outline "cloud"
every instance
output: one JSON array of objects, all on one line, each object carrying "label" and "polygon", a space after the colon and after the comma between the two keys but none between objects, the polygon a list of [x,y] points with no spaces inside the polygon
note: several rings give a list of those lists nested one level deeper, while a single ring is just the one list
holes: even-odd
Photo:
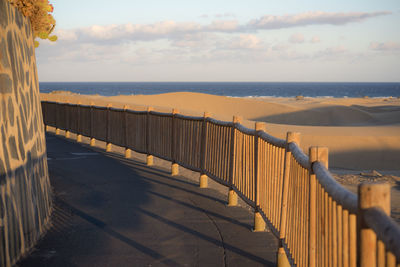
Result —
[{"label": "cloud", "polygon": [[236,17],[236,15],[232,13],[225,13],[221,14],[216,14],[215,16],[216,18],[231,17]]},{"label": "cloud", "polygon": [[369,47],[371,50],[380,51],[400,51],[400,43],[392,42],[385,42],[381,43],[375,42],[371,42],[369,46]]},{"label": "cloud", "polygon": [[319,43],[320,42],[320,38],[317,36],[313,36],[310,41],[312,43]]},{"label": "cloud", "polygon": [[323,50],[316,52],[314,56],[315,58],[319,58],[323,57],[325,58],[336,57],[344,55],[349,50],[344,47],[345,46],[339,45],[340,46],[329,47]]},{"label": "cloud", "polygon": [[289,49],[289,46],[284,44],[277,44],[273,46],[272,45],[272,50],[275,51],[285,51]]},{"label": "cloud", "polygon": [[288,42],[295,43],[302,43],[304,42],[304,38],[303,34],[298,33],[294,33],[296,34],[291,35],[288,40],[290,41]]},{"label": "cloud", "polygon": [[[59,34],[59,40],[68,41],[91,42],[101,42],[112,43],[132,41],[150,41],[160,39],[165,39],[174,40],[188,34],[207,33],[230,33],[251,34],[262,30],[266,30],[325,24],[338,25],[362,21],[371,18],[390,14],[392,13],[384,11],[367,13],[363,12],[335,13],[329,12],[316,11],[310,12],[281,16],[267,15],[251,21],[246,24],[241,24],[236,20],[216,20],[206,24],[202,24],[195,22],[176,22],[171,20],[158,22],[150,24],[116,24],[102,26],[98,25],[94,25],[90,27],[67,30],[57,30],[56,34]],[[231,13],[222,14],[224,17],[231,16]]]},{"label": "cloud", "polygon": [[257,36],[250,34],[243,34],[236,38],[229,40],[229,44],[224,47],[235,49],[251,49],[249,50],[257,49],[261,49],[262,47],[262,42]]},{"label": "cloud", "polygon": [[208,26],[201,28],[205,31],[218,32],[236,32],[240,31],[238,21],[234,20],[217,20],[219,21],[214,21]]},{"label": "cloud", "polygon": [[[306,14],[315,14],[311,12],[288,16],[274,16],[275,20],[261,26],[252,22],[242,24],[233,19],[221,19],[206,23],[190,22],[178,22],[170,20],[146,24],[129,24],[95,25],[89,27],[67,30],[56,30],[59,40],[51,45],[43,41],[37,51],[38,61],[42,64],[49,64],[53,62],[61,62],[83,64],[119,64],[138,65],[167,64],[224,62],[247,63],[286,60],[322,60],[348,57],[351,53],[341,46],[332,47],[317,51],[298,50],[304,46],[294,45],[290,43],[316,42],[320,39],[315,35],[311,40],[298,33],[290,36],[289,41],[283,40],[275,40],[270,43],[259,33],[273,28],[288,27],[295,27],[288,22],[295,20],[299,22],[299,26],[318,24],[326,24],[322,17],[332,18],[337,17],[346,18],[346,23],[355,22],[375,16],[380,12],[368,13],[360,18],[360,13],[334,13],[324,13],[306,21]],[[384,43],[371,43],[370,48],[373,50],[398,49],[398,44]],[[312,49],[319,49],[317,45]],[[276,20],[281,22],[276,24]]]},{"label": "cloud", "polygon": [[313,25],[342,25],[354,22],[358,22],[366,20],[366,19],[391,14],[391,12],[384,11],[367,13],[368,12],[357,12],[339,13],[333,12],[313,11],[298,14],[290,15],[277,16],[273,15],[267,15],[255,20],[250,21],[247,26],[253,29],[277,29],[295,27]]}]

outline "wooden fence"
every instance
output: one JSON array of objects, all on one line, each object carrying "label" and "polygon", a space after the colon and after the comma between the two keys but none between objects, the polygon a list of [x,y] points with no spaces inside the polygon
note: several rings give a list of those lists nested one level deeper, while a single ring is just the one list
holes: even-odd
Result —
[{"label": "wooden fence", "polygon": [[308,156],[299,148],[299,133],[288,133],[286,140],[276,138],[268,134],[263,123],[256,123],[255,129],[248,129],[240,124],[240,118],[235,117],[232,122],[219,121],[210,117],[207,113],[202,117],[194,117],[181,115],[175,110],[171,113],[154,112],[150,107],[147,111],[132,111],[134,110],[50,102],[44,101],[42,107],[45,124],[60,129],[76,133],[78,142],[82,135],[90,137],[92,146],[95,139],[105,141],[109,151],[112,143],[126,148],[126,156],[130,157],[130,149],[147,155],[147,165],[152,165],[152,157],[155,156],[172,162],[172,174],[177,174],[179,165],[200,173],[200,187],[207,187],[207,176],[229,187],[228,205],[237,205],[237,195],[254,208],[254,231],[263,231],[266,224],[279,239],[280,245],[277,257],[278,266],[384,266],[400,266],[400,226],[390,218],[390,186],[385,184],[361,184],[357,195],[347,190],[337,183],[328,170],[328,149],[321,147],[310,147]]}]

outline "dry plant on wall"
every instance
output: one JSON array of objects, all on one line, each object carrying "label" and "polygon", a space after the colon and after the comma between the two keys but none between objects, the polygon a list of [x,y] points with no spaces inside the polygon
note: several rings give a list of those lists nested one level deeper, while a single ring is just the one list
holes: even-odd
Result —
[{"label": "dry plant on wall", "polygon": [[[36,38],[47,39],[51,41],[57,41],[57,35],[50,35],[54,29],[56,24],[55,20],[51,14],[49,14],[53,12],[53,7],[48,0],[9,0],[10,3],[17,8],[22,14],[30,19],[35,39]],[[35,47],[38,47],[39,42],[35,40]]]}]

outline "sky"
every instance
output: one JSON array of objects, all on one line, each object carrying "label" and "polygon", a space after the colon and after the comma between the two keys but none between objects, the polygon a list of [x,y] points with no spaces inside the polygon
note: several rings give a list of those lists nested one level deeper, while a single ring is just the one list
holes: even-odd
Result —
[{"label": "sky", "polygon": [[204,0],[200,1],[184,0],[108,1],[102,0],[50,0],[54,7],[53,15],[57,22],[55,33],[59,40],[54,43],[42,39],[36,52],[39,80],[64,82],[73,81],[148,81],[155,82],[172,81],[311,82],[400,82],[400,0],[337,0],[333,1],[295,0]]}]

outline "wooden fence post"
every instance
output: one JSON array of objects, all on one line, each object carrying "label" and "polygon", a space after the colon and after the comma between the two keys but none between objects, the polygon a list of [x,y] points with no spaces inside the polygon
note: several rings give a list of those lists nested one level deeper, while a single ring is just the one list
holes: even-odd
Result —
[{"label": "wooden fence post", "polygon": [[308,245],[309,267],[316,267],[316,228],[317,224],[316,211],[317,208],[316,203],[316,184],[317,186],[316,176],[313,171],[312,166],[313,163],[318,161],[325,165],[326,168],[328,168],[328,147],[309,147],[309,159],[311,167],[310,173],[309,194],[309,234],[308,238],[309,240]]},{"label": "wooden fence post", "polygon": [[150,112],[155,109],[153,107],[149,107],[147,108],[146,125],[146,150],[147,154],[146,161],[147,166],[152,166],[153,164],[153,157],[150,153]]},{"label": "wooden fence post", "polygon": [[212,116],[211,115],[211,114],[207,112],[204,112],[203,120],[202,124],[201,141],[200,161],[200,167],[201,171],[199,181],[199,187],[202,188],[207,188],[208,186],[208,178],[206,174],[205,173],[206,151],[207,144],[206,139],[207,141],[207,118]]},{"label": "wooden fence post", "polygon": [[358,235],[359,239],[358,246],[358,262],[359,266],[368,267],[373,267],[377,266],[377,248],[382,245],[377,244],[377,238],[375,232],[367,226],[364,220],[363,215],[364,210],[369,208],[376,207],[382,208],[386,214],[390,215],[390,185],[381,183],[379,184],[364,183],[358,186]]},{"label": "wooden fence post", "polygon": [[124,131],[124,135],[125,153],[125,158],[131,158],[131,150],[132,149],[128,148],[128,136],[129,134],[127,120],[127,112],[128,106],[126,105],[124,105],[123,110],[124,118],[123,127],[122,127]]},{"label": "wooden fence post", "polygon": [[107,110],[106,127],[106,152],[111,152],[112,148],[112,144],[109,142],[110,136],[110,109],[112,106],[112,104],[108,104],[107,106]]},{"label": "wooden fence post", "polygon": [[76,135],[77,133],[76,140],[78,142],[82,142],[81,125],[81,115],[80,108],[81,102],[78,102],[77,107],[78,114],[77,123],[77,131]]},{"label": "wooden fence post", "polygon": [[283,247],[284,240],[286,237],[286,230],[287,212],[288,206],[287,208],[288,196],[289,178],[290,172],[291,152],[289,149],[289,144],[292,143],[300,144],[300,133],[294,132],[288,132],[287,134],[286,141],[284,169],[283,183],[282,190],[282,201],[281,215],[279,227],[279,247],[277,255],[277,267],[289,267],[290,264],[285,251]]},{"label": "wooden fence post", "polygon": [[242,121],[242,117],[238,116],[233,116],[233,124],[231,130],[231,141],[230,154],[229,179],[229,183],[230,187],[228,195],[228,206],[237,206],[238,201],[238,197],[236,192],[235,192],[233,188],[234,180],[234,176],[235,156],[235,152],[236,136],[235,131],[236,133],[236,125],[241,123],[240,122]]},{"label": "wooden fence post", "polygon": [[60,103],[59,105],[59,101],[57,98],[56,102],[56,106],[55,119],[55,134],[58,135],[60,134],[60,129],[58,128],[58,124],[59,118],[58,118]]},{"label": "wooden fence post", "polygon": [[94,118],[93,111],[93,107],[94,103],[92,101],[90,104],[90,146],[95,146],[95,140],[97,140],[93,137],[94,131],[93,132],[94,125],[93,116]]},{"label": "wooden fence post", "polygon": [[69,101],[67,100],[64,107],[65,107],[65,111],[64,109],[66,124],[65,122],[66,127],[65,132],[65,138],[70,138],[70,118],[68,110],[69,106]]},{"label": "wooden fence post", "polygon": [[176,154],[175,156],[176,151],[175,146],[176,124],[176,120],[175,116],[179,113],[178,109],[174,109],[176,108],[172,109],[172,118],[171,137],[171,156],[172,160],[171,165],[171,176],[175,176],[179,174],[179,166],[176,162]]},{"label": "wooden fence post", "polygon": [[41,100],[41,105],[43,117],[43,123],[45,127],[43,128],[45,128],[45,132],[48,132],[49,130],[49,128],[47,124],[46,123],[47,120],[46,119],[48,115],[47,106],[47,102],[46,98],[43,98],[42,102]]},{"label": "wooden fence post", "polygon": [[255,205],[254,210],[255,208],[254,221],[254,231],[256,232],[261,231],[265,231],[266,224],[262,216],[259,211],[260,209],[259,196],[260,192],[259,179],[259,163],[258,165],[259,151],[258,146],[260,133],[266,130],[266,124],[261,122],[256,122],[255,124],[255,128],[256,132],[254,136],[254,179]]}]

